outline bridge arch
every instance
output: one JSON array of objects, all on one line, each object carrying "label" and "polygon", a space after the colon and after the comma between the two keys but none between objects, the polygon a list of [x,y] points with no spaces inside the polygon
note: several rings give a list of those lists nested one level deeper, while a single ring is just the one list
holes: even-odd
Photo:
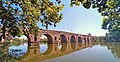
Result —
[{"label": "bridge arch", "polygon": [[26,37],[30,43],[31,40],[31,37],[29,35],[25,34],[23,35],[26,36]]},{"label": "bridge arch", "polygon": [[71,38],[71,42],[76,42],[75,38],[76,37],[72,35]]},{"label": "bridge arch", "polygon": [[79,35],[78,40],[79,41],[77,42],[82,43],[82,39]]},{"label": "bridge arch", "polygon": [[67,43],[67,39],[65,35],[61,34],[63,35],[60,35],[61,41],[61,43]]},{"label": "bridge arch", "polygon": [[85,37],[84,38],[84,43],[85,45],[87,41]]},{"label": "bridge arch", "polygon": [[55,35],[55,40],[56,42],[57,38]]},{"label": "bridge arch", "polygon": [[71,42],[70,40],[71,44],[71,48],[74,49],[75,49],[76,45],[75,35],[74,37],[72,34],[71,38]]},{"label": "bridge arch", "polygon": [[51,34],[41,34],[44,35],[47,37],[48,41],[48,43],[53,43],[53,39]]},{"label": "bridge arch", "polygon": [[82,45],[82,39],[79,35],[78,40],[78,44],[80,48]]},{"label": "bridge arch", "polygon": [[90,42],[89,36],[87,39],[88,43]]}]

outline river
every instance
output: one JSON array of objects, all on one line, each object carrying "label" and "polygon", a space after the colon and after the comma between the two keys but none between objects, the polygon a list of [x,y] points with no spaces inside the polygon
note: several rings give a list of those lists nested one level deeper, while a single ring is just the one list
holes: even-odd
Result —
[{"label": "river", "polygon": [[86,43],[82,44],[84,43],[59,43],[53,44],[43,43],[37,44],[33,46],[28,46],[27,42],[17,43],[11,42],[13,43],[4,44],[0,44],[0,62],[120,62],[120,43],[118,42],[100,42]]}]

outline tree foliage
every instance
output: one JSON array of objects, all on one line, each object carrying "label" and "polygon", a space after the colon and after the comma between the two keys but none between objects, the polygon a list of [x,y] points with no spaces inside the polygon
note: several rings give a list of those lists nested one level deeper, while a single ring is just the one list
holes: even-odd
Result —
[{"label": "tree foliage", "polygon": [[[61,9],[65,6],[63,5],[61,5],[61,0],[56,0],[56,2],[52,2],[49,0],[0,0],[0,27],[1,25],[0,30],[1,28],[0,33],[2,33],[0,36],[1,36],[5,37],[6,33],[9,33],[13,35],[11,36],[17,36],[15,35],[19,36],[26,32],[27,33],[35,33],[33,34],[37,35],[38,28],[37,24],[38,22],[42,23],[42,26],[46,27],[47,29],[49,25],[54,25],[55,27],[57,22],[58,24],[62,18],[62,14],[59,13]],[[73,5],[77,5],[77,6],[81,5],[85,7],[87,9],[92,8],[96,8],[101,15],[103,16],[103,20],[102,29],[108,30],[110,32],[114,31],[119,30],[120,25],[119,27],[120,21],[119,23],[120,17],[120,0],[69,0],[71,1],[70,6],[73,7]],[[26,28],[29,30],[24,30]]]},{"label": "tree foliage", "polygon": [[[0,0],[0,36],[5,38],[6,35],[11,34],[13,36],[19,36],[23,35],[26,31],[26,34],[31,33],[37,34],[36,33],[38,29],[37,23],[39,22],[43,24],[42,25],[46,27],[47,29],[48,27],[48,25],[52,25],[56,26],[57,22],[58,24],[62,18],[62,14],[58,12],[61,12],[59,11],[63,9],[64,5],[58,4],[54,4],[56,3],[49,1],[51,0]],[[28,28],[27,29],[27,30],[24,29]]]},{"label": "tree foliage", "polygon": [[89,9],[90,7],[95,8],[97,8],[98,12],[102,15],[100,16],[104,16],[103,17],[102,29],[108,30],[108,32],[109,32],[107,36],[110,40],[113,39],[114,39],[114,41],[118,40],[117,41],[119,40],[120,42],[119,36],[120,38],[119,33],[120,35],[120,0],[71,0],[71,2],[70,6],[76,5],[80,5],[80,2],[85,8]]},{"label": "tree foliage", "polygon": [[108,8],[106,8],[106,9],[102,15],[104,16],[103,21],[102,28],[108,30],[109,33],[106,35],[107,41],[120,41],[119,36],[120,38],[119,34],[120,36],[120,0],[111,0],[111,1],[107,3]]}]

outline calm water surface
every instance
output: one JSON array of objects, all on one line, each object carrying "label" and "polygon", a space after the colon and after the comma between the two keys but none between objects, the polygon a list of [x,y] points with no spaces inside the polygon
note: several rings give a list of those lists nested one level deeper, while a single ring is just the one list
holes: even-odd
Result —
[{"label": "calm water surface", "polygon": [[[43,43],[36,45],[32,46],[28,46],[28,45],[29,44],[25,43],[20,44],[20,43],[16,45],[17,44],[13,44],[11,43],[10,45],[6,45],[6,47],[2,47],[2,45],[1,45],[0,49],[1,47],[0,54],[7,52],[6,53],[5,55],[0,55],[1,60],[0,62],[11,62],[9,61],[1,61],[4,60],[10,60],[5,58],[5,57],[9,56],[14,58],[9,58],[11,59],[16,58],[21,62],[120,62],[120,43],[118,42],[104,42],[100,43],[96,42],[97,43],[88,43],[84,44],[80,43],[71,43],[73,44],[69,43],[63,43],[51,44]],[[6,55],[8,56],[5,56]]]}]

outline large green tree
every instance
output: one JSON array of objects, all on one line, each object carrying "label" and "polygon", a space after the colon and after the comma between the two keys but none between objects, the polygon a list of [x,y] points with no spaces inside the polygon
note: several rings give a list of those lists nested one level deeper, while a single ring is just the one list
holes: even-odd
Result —
[{"label": "large green tree", "polygon": [[[58,24],[62,18],[62,14],[60,13],[59,13],[62,9],[64,6],[65,5],[57,4],[57,2],[52,2],[49,0],[0,0],[0,38],[4,37],[5,39],[7,35],[8,37],[9,35],[9,34],[13,36],[21,36],[21,35],[30,33],[37,34],[37,31],[39,28],[37,25],[38,22],[43,23],[41,24],[47,28],[48,28],[48,25],[52,25],[56,26],[57,22]],[[26,29],[28,30],[25,30]]]},{"label": "large green tree", "polygon": [[108,9],[107,7],[105,11],[104,12],[103,17],[104,15],[103,21],[102,28],[108,30],[109,34],[108,32],[106,36],[108,42],[109,41],[120,41],[120,0],[111,0],[111,1],[107,3],[108,7]]},{"label": "large green tree", "polygon": [[95,8],[97,8],[98,12],[102,15],[100,16],[103,16],[103,20],[101,21],[103,21],[102,25],[102,29],[108,30],[108,32],[106,36],[108,41],[120,41],[120,0],[71,0],[71,2],[70,6],[77,5],[79,6],[81,3],[85,8],[89,9],[90,7]]},{"label": "large green tree", "polygon": [[[63,7],[65,5],[60,5],[61,1],[62,0],[56,0],[56,2],[52,2],[49,0],[0,0],[0,22],[1,28],[0,33],[0,37],[5,37],[6,33],[9,33],[13,35],[11,36],[17,36],[15,35],[19,36],[21,35],[26,31],[24,30],[25,28],[30,29],[25,33],[32,33],[37,34],[38,26],[36,25],[39,21],[40,22],[47,28],[48,28],[48,25],[52,25],[56,26],[56,23],[59,23],[62,18],[62,14],[59,14],[59,12]],[[102,29],[105,29],[109,31],[110,33],[111,31],[113,32],[117,30],[115,29],[119,30],[118,27],[119,29],[120,11],[120,0],[69,0],[71,1],[70,6],[74,6],[75,5],[79,6],[80,4],[86,8],[87,9],[92,8],[90,7],[95,8],[97,8],[99,13],[104,17],[103,20]],[[117,32],[119,33],[118,30]]]}]

